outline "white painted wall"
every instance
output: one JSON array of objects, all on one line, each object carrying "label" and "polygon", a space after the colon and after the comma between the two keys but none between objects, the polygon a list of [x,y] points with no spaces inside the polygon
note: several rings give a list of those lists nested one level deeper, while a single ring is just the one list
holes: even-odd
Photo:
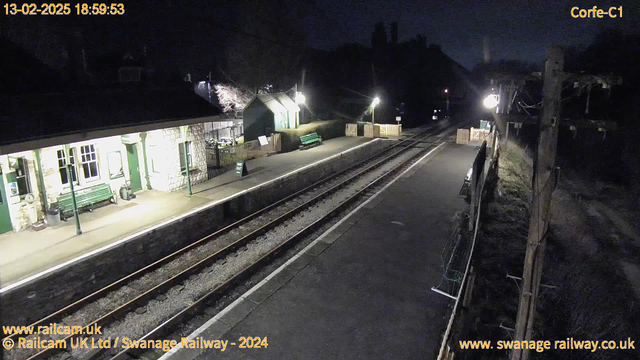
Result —
[{"label": "white painted wall", "polygon": [[[77,180],[73,187],[77,190],[108,182],[114,192],[119,193],[119,189],[130,176],[126,148],[120,135],[103,138],[71,143],[69,147],[75,149]],[[37,171],[35,151],[24,151],[0,156],[0,163],[2,168],[13,228],[17,231],[26,229],[45,215],[41,199]],[[175,191],[186,187],[186,174],[180,171],[179,143],[183,141],[179,127],[148,131],[147,144],[147,162],[149,170],[149,180],[153,189],[168,191]],[[49,204],[57,201],[57,197],[70,191],[70,186],[62,184],[56,151],[62,150],[64,146],[53,146],[41,149],[40,153],[46,193]],[[10,197],[9,185],[6,179],[7,173],[14,172],[9,166],[9,157],[24,157],[28,160],[30,182],[35,201],[28,203],[22,196]],[[189,127],[187,138],[191,142],[192,154],[191,181],[194,185],[207,180],[207,169],[203,125],[196,124]],[[80,146],[94,144],[97,153],[99,177],[95,179],[85,179],[81,163]],[[120,151],[124,176],[111,179],[109,169],[108,152]],[[137,148],[140,177],[143,190],[148,186],[145,177],[144,154],[141,141],[134,144]],[[134,139],[139,135],[131,134]]]}]

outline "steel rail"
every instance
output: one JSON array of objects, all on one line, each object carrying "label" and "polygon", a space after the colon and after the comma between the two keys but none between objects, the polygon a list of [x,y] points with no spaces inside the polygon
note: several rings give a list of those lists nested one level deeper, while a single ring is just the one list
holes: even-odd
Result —
[{"label": "steel rail", "polygon": [[[258,271],[262,265],[281,252],[293,246],[320,226],[324,224],[326,220],[335,215],[359,198],[364,195],[380,182],[393,174],[397,173],[402,167],[412,164],[412,162],[418,159],[427,151],[433,149],[429,145],[410,158],[394,167],[378,177],[374,180],[338,205],[330,211],[283,242],[251,264],[242,269],[238,273],[195,301],[191,304],[139,339],[138,341],[148,340],[153,339],[164,332],[169,328],[182,323],[184,318],[196,312],[213,300],[220,298],[227,289]],[[109,359],[114,360],[127,359],[128,353],[137,350],[129,348],[121,351],[114,356]]]},{"label": "steel rail", "polygon": [[[36,329],[39,326],[58,321],[66,315],[76,310],[85,304],[94,300],[109,292],[121,287],[145,274],[158,268],[190,250],[195,248],[204,244],[213,238],[218,236],[254,219],[267,212],[296,197],[340,176],[349,171],[353,171],[353,168],[347,168],[326,177],[296,192],[238,220],[168,255],[130,274],[125,276],[106,286],[101,288],[86,296],[25,327]],[[415,141],[412,139],[427,132],[430,128],[422,132],[411,136],[362,160],[355,165],[357,167],[378,157],[387,152],[408,142]],[[8,339],[16,340],[16,338],[26,337],[28,334],[14,334],[5,335],[1,340]]]},{"label": "steel rail", "polygon": [[[95,325],[104,326],[121,314],[134,307],[167,290],[187,277],[241,247],[266,232],[327,196],[343,187],[350,182],[354,181],[361,176],[411,148],[407,146],[387,156],[319,194],[307,201],[237,240],[216,252],[197,262],[186,269],[146,291],[83,327],[87,329]],[[345,169],[283,199],[201,239],[145,268],[149,268],[154,264],[156,268],[163,264],[155,264],[170,257],[175,258],[176,253],[184,253],[187,249],[191,249],[196,245],[217,236],[224,232],[236,227],[256,217],[278,205],[342,174],[353,169]],[[425,138],[434,135],[426,131],[415,135],[379,152],[359,163],[360,165],[393,149],[408,142],[416,142],[412,139],[419,136]],[[51,348],[40,351],[26,360],[33,360],[62,351],[64,349]],[[82,334],[73,334],[62,339],[68,341],[73,338],[80,336]],[[115,282],[107,287],[112,288]],[[124,278],[118,281],[121,282]]]}]

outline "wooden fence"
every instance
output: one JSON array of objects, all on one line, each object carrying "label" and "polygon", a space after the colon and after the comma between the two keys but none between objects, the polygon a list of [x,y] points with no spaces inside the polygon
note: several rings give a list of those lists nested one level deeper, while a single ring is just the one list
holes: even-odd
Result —
[{"label": "wooden fence", "polygon": [[458,144],[468,144],[469,142],[470,137],[470,133],[469,129],[457,129],[457,133],[456,142]]},{"label": "wooden fence", "polygon": [[247,160],[259,157],[265,156],[271,153],[278,153],[281,149],[281,134],[273,134],[272,136],[267,138],[268,144],[262,146],[258,139],[233,146],[219,147],[206,147],[207,157],[207,166],[210,168],[221,168],[235,164],[239,160]]},{"label": "wooden fence", "polygon": [[380,126],[377,124],[365,124],[364,127],[364,137],[367,138],[373,138],[380,137]]},{"label": "wooden fence", "polygon": [[489,144],[493,144],[494,140],[493,139],[495,132],[489,130],[476,128],[472,128],[468,129],[458,129],[457,132],[456,143],[460,144],[477,143],[481,143],[485,141]]},{"label": "wooden fence", "polygon": [[356,137],[357,137],[357,123],[347,123],[345,129],[345,136]]},{"label": "wooden fence", "polygon": [[[369,138],[379,137],[396,136],[402,136],[402,125],[396,124],[378,124],[364,123],[364,137]],[[347,123],[345,130],[345,135],[355,137],[358,133],[358,123]]]},{"label": "wooden fence", "polygon": [[380,126],[380,136],[401,136],[402,134],[402,125],[394,124],[376,124]]}]

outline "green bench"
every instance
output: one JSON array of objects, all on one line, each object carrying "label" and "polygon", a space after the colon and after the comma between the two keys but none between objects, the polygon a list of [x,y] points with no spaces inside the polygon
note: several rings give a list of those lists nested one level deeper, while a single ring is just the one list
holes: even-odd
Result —
[{"label": "green bench", "polygon": [[314,132],[300,137],[301,144],[300,147],[301,150],[305,148],[321,144],[322,143],[322,139],[318,134]]},{"label": "green bench", "polygon": [[[114,203],[117,203],[117,194],[111,191],[110,185],[104,183],[83,189],[74,191],[76,199],[76,203],[79,210],[87,207],[91,212],[93,209],[93,205],[103,201],[109,200]],[[57,199],[61,218],[64,222],[69,217],[73,216],[73,201],[71,193],[61,195]]]}]

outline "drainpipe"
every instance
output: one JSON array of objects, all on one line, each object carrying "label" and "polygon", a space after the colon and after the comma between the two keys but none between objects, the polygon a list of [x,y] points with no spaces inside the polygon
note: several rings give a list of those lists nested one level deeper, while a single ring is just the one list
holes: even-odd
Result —
[{"label": "drainpipe", "polygon": [[148,169],[147,154],[146,142],[147,134],[146,132],[141,132],[140,134],[142,145],[144,162],[145,176],[147,190],[152,190],[152,186],[151,186],[149,173]]},{"label": "drainpipe", "polygon": [[76,199],[74,189],[74,183],[72,173],[72,165],[69,160],[69,144],[64,145],[65,156],[67,175],[67,179],[69,179],[71,195],[72,195],[72,202],[74,211],[74,215],[76,227],[76,234],[81,235],[82,233]]},{"label": "drainpipe", "polygon": [[47,195],[45,187],[44,179],[42,170],[40,153],[40,149],[36,149],[35,151],[38,174],[39,184],[42,201],[44,208],[44,214],[49,209]]}]

